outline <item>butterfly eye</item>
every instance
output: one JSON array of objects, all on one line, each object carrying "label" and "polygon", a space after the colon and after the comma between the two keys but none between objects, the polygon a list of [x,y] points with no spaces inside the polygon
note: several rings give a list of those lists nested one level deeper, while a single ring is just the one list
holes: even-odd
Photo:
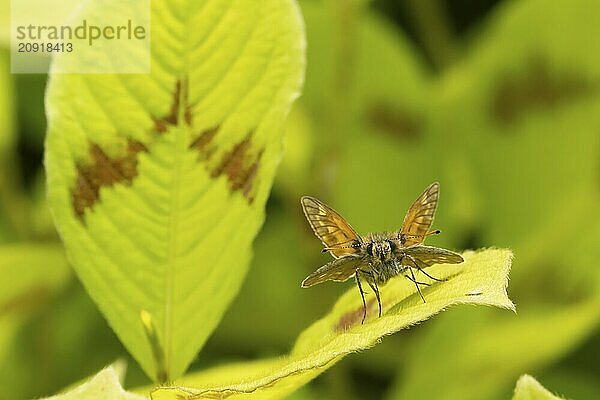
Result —
[{"label": "butterfly eye", "polygon": [[394,251],[396,247],[396,244],[391,240],[387,240],[387,242],[389,245],[391,251]]},{"label": "butterfly eye", "polygon": [[373,243],[369,243],[367,247],[367,253],[372,256],[373,254],[372,250],[373,248]]}]

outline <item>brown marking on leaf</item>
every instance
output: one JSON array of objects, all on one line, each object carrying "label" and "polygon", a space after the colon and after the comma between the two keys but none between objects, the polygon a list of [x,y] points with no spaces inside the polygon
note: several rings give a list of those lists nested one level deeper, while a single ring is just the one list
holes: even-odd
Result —
[{"label": "brown marking on leaf", "polygon": [[251,141],[251,134],[246,136],[243,140],[234,146],[232,150],[224,155],[220,163],[212,172],[212,177],[216,177],[223,174],[227,174],[230,180],[236,180],[236,177],[241,175],[241,172],[243,168],[246,155],[250,147]]},{"label": "brown marking on leaf", "polygon": [[256,176],[258,169],[260,160],[262,156],[263,151],[261,150],[258,155],[256,159],[250,166],[248,169],[242,185],[240,188],[243,194],[249,201],[251,204],[254,200],[253,187]]},{"label": "brown marking on leaf", "polygon": [[[189,84],[187,78],[182,78],[176,82],[171,105],[169,112],[166,116],[160,117],[152,117],[154,124],[154,129],[158,134],[166,133],[168,125],[177,125],[179,121],[179,111],[183,100],[184,112],[184,122],[190,127],[192,123],[192,118],[191,107],[189,103]],[[182,92],[183,94],[183,99],[182,98]]]},{"label": "brown marking on leaf", "polygon": [[407,111],[403,109],[395,107],[387,102],[379,102],[374,104],[367,110],[366,117],[369,124],[379,132],[384,133],[396,139],[407,141],[412,141],[417,140],[420,136],[422,131],[420,122],[418,118]]},{"label": "brown marking on leaf", "polygon": [[[220,161],[214,167],[207,164],[211,177],[216,178],[222,175],[227,177],[231,192],[240,191],[251,204],[254,199],[253,189],[263,152],[262,148],[257,152],[251,152],[251,139],[253,132],[251,131],[244,139],[223,155]],[[188,95],[188,81],[186,77],[176,82],[172,103],[169,114],[161,118],[153,117],[155,131],[160,134],[165,133],[170,125],[175,125],[179,123],[180,110],[183,106],[183,119],[185,124],[192,126],[192,113]],[[211,144],[220,129],[219,124],[198,134],[189,145],[189,149],[198,151],[200,161],[209,161],[216,152],[217,148]],[[99,188],[85,183],[94,180],[86,178],[78,180],[79,193],[83,194],[83,199],[76,203],[76,209],[81,218],[85,207],[91,206],[97,198]],[[86,177],[88,171],[84,171],[80,176]],[[109,184],[113,184],[114,178],[108,180]]]},{"label": "brown marking on leaf", "polygon": [[230,190],[233,192],[240,190],[249,203],[253,203],[254,198],[252,193],[256,175],[258,170],[263,151],[262,148],[252,160],[250,154],[252,131],[244,139],[233,147],[232,150],[224,154],[218,166],[211,171],[211,176],[215,178],[222,175],[226,176],[229,182]]},{"label": "brown marking on leaf", "polygon": [[166,132],[167,130],[167,126],[165,122],[155,117],[152,117],[154,124],[154,131],[157,133],[162,134]]},{"label": "brown marking on leaf", "polygon": [[92,143],[90,147],[91,164],[77,164],[77,168],[78,174],[75,185],[72,189],[71,193],[73,208],[78,218],[82,221],[86,208],[92,208],[98,199],[100,188],[106,186],[111,186],[117,183],[131,184],[132,180],[137,176],[138,153],[142,151],[147,151],[146,147],[140,142],[129,140],[127,146],[125,155],[121,157],[111,158],[96,144]]},{"label": "brown marking on leaf", "polygon": [[206,130],[199,134],[192,142],[189,147],[191,149],[199,152],[200,156],[200,159],[204,161],[210,158],[214,152],[214,148],[210,147],[209,146],[212,141],[220,128],[220,124],[214,127]]},{"label": "brown marking on leaf", "polygon": [[[348,312],[341,316],[334,328],[335,332],[347,331],[354,326],[359,324],[362,320],[363,314],[363,308],[361,304],[359,307],[354,310]],[[364,322],[367,322],[372,311],[373,307],[375,303],[375,299],[370,299],[367,303],[367,315]]]},{"label": "brown marking on leaf", "polygon": [[517,77],[506,77],[501,80],[492,99],[490,111],[492,116],[498,123],[505,124],[514,123],[533,109],[553,109],[566,104],[570,101],[593,93],[597,90],[596,85],[586,81],[584,77],[576,73],[559,73],[550,70],[548,61],[541,56],[533,57],[523,74]]},{"label": "brown marking on leaf", "polygon": [[[172,125],[176,125],[178,121],[178,116],[181,98],[182,88],[183,84],[181,80],[178,80],[175,85],[175,89],[169,114],[164,118],[165,122],[166,122]],[[187,89],[186,92],[187,94]]]}]

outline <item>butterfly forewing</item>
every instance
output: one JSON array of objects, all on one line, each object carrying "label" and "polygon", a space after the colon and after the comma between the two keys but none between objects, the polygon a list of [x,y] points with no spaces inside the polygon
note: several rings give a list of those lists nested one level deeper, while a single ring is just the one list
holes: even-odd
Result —
[{"label": "butterfly forewing", "polygon": [[326,247],[335,258],[339,258],[346,255],[359,253],[358,247],[361,242],[360,237],[350,225],[335,211],[317,199],[305,195],[301,200],[304,213],[312,229]]},{"label": "butterfly forewing", "polygon": [[322,282],[331,280],[332,281],[345,281],[354,275],[356,271],[360,267],[363,262],[360,257],[353,255],[349,255],[344,257],[334,260],[322,266],[306,278],[302,283],[301,287],[309,287]]},{"label": "butterfly forewing", "polygon": [[424,268],[436,264],[456,264],[464,261],[463,257],[459,254],[445,249],[429,246],[419,245],[415,245],[410,247],[402,249],[402,252],[411,256],[416,260],[419,268]]},{"label": "butterfly forewing", "polygon": [[[400,232],[401,235],[423,235],[430,229],[433,220],[438,201],[439,185],[436,181],[430,185],[414,202],[409,209],[404,219]],[[407,237],[402,245],[409,246],[422,243],[425,236],[419,237]]]}]

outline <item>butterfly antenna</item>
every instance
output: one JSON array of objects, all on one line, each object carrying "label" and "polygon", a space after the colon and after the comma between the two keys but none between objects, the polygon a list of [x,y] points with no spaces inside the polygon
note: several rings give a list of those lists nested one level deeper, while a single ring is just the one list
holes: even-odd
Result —
[{"label": "butterfly antenna", "polygon": [[[412,239],[417,238],[440,234],[442,232],[438,229],[436,230],[430,231],[424,234],[418,235],[403,235],[404,239],[408,238]],[[400,237],[402,234],[403,233],[399,233],[398,235],[399,239]]]},{"label": "butterfly antenna", "polygon": [[353,245],[348,245],[344,246],[326,247],[322,250],[323,253],[328,252],[332,250],[342,249],[355,248],[355,246]]}]

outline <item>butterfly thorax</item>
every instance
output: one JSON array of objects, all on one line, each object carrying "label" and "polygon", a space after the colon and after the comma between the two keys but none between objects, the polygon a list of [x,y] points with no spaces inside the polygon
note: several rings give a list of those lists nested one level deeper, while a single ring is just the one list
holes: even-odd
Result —
[{"label": "butterfly thorax", "polygon": [[397,256],[398,246],[400,246],[396,233],[383,232],[370,234],[362,239],[362,248],[364,260],[369,266],[378,284],[384,284],[392,277],[398,275],[403,268],[398,261]]}]

